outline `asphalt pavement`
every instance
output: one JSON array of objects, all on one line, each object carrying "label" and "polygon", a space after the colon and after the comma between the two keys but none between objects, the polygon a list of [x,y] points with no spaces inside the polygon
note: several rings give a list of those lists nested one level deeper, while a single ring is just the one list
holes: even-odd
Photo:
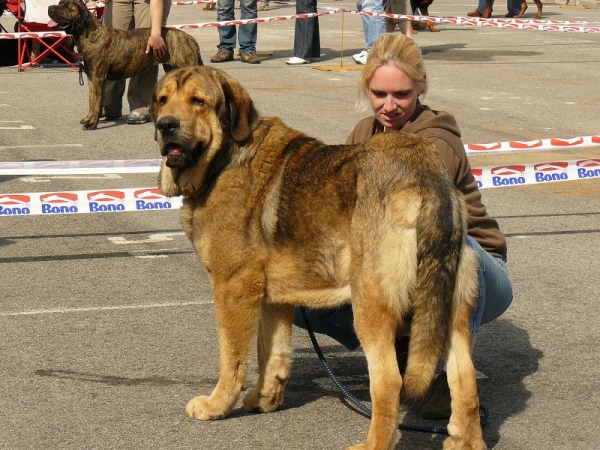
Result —
[{"label": "asphalt pavement", "polygon": [[[0,216],[0,449],[199,449],[206,450],[305,449],[338,450],[365,440],[369,420],[347,405],[320,365],[306,332],[294,329],[295,361],[281,410],[270,414],[248,414],[237,407],[226,420],[211,422],[194,421],[184,414],[185,402],[197,395],[210,393],[219,376],[214,308],[209,283],[181,229],[177,210],[141,212]],[[483,401],[491,414],[483,434],[489,448],[501,450],[539,449],[600,450],[599,312],[600,176],[582,179],[483,189],[484,202],[508,237],[508,266],[514,286],[514,302],[504,316],[483,327],[474,355]],[[442,23],[439,34],[421,30],[414,38],[423,50],[431,87],[423,102],[456,115],[466,144],[558,139],[600,135],[600,33],[524,30]],[[258,24],[258,47],[263,62],[253,67],[236,60],[218,66],[243,83],[263,116],[279,116],[288,124],[330,144],[343,143],[357,121],[369,113],[355,108],[359,69],[350,58],[365,47],[360,17],[352,14],[334,14],[320,17],[322,57],[317,64],[294,67],[284,65],[293,52],[294,21],[286,20]],[[74,70],[51,64],[19,73],[15,67],[0,67],[0,162],[158,159],[153,124],[137,125],[102,121],[97,131],[82,131],[79,121],[87,112],[87,91]],[[118,189],[156,186],[156,174],[0,175],[0,194]],[[477,155],[471,159],[474,167],[600,160],[600,146],[585,146]],[[360,400],[369,402],[367,367],[362,351],[348,352],[327,337],[318,337],[326,357],[343,384]],[[600,22],[599,8],[545,3],[545,19]],[[197,5],[172,7],[169,25],[216,21],[216,13]],[[401,431],[396,449],[441,449],[444,435]],[[475,7],[475,1],[437,0],[429,9],[435,16],[463,16]],[[217,30],[211,27],[187,30],[198,40],[206,64],[216,51]],[[445,426],[420,419],[418,405],[404,405],[402,423]],[[274,2],[260,17],[293,15],[294,5]],[[353,1],[320,1],[322,7],[355,9]],[[496,4],[497,18],[505,15],[503,4]],[[250,370],[250,385],[257,377],[255,363]],[[0,20],[11,28],[9,16]],[[526,18],[534,17],[531,3]]]}]

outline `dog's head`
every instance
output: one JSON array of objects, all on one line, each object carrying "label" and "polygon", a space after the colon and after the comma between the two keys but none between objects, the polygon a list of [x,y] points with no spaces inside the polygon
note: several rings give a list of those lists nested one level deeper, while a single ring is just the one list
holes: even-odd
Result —
[{"label": "dog's head", "polygon": [[242,144],[250,138],[258,116],[248,92],[235,80],[220,70],[209,67],[199,66],[170,72],[162,78],[154,90],[151,107],[151,114],[154,121],[161,154],[165,159],[164,165],[171,169],[172,181],[178,185],[178,189],[170,189],[166,180],[167,170],[163,169],[161,176],[161,188],[168,195],[184,194],[193,195],[203,184],[218,158],[230,157],[236,146]]},{"label": "dog's head", "polygon": [[52,5],[48,7],[48,15],[55,23],[56,21],[58,27],[65,30],[72,35],[77,30],[82,29],[86,21],[93,17],[85,4],[82,0],[60,0],[57,5]]}]

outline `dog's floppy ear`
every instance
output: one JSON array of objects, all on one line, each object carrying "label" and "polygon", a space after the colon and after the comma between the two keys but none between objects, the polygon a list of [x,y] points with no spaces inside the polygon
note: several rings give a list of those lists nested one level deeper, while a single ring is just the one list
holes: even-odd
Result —
[{"label": "dog's floppy ear", "polygon": [[246,140],[251,136],[254,124],[258,117],[258,113],[254,107],[253,101],[247,91],[243,88],[239,82],[221,73],[221,83],[231,115],[231,132],[233,139],[237,142],[242,142]]}]

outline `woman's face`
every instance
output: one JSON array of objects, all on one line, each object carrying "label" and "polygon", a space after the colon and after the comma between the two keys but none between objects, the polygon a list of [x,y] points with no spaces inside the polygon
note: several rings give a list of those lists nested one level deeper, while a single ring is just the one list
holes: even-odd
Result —
[{"label": "woman's face", "polygon": [[420,89],[419,84],[411,79],[405,72],[394,65],[384,65],[375,70],[369,84],[369,89],[368,94],[371,104],[372,109],[378,121],[388,130],[397,130],[401,128],[412,115],[415,111]]}]

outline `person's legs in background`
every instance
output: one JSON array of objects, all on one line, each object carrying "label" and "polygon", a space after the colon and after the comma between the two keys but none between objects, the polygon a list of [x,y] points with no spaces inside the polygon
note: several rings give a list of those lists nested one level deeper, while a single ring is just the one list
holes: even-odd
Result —
[{"label": "person's legs in background", "polygon": [[[233,60],[233,56],[236,45],[237,30],[235,25],[223,26],[217,28],[219,36],[218,52],[209,60],[213,63],[219,63]],[[217,0],[217,22],[234,20],[235,18],[234,12],[235,0]]]},{"label": "person's legs in background", "polygon": [[[377,17],[365,15],[361,15],[366,44],[366,49],[358,54],[352,56],[353,60],[358,64],[365,64],[367,59],[368,53],[378,36],[386,32],[385,18],[381,17]],[[384,7],[383,0],[356,0],[357,11],[377,13],[384,13]]]},{"label": "person's legs in background", "polygon": [[514,17],[520,13],[521,9],[521,1],[519,0],[507,0],[507,6],[508,12],[505,16],[505,17],[510,18]]},{"label": "person's legs in background", "polygon": [[[252,64],[257,64],[261,62],[256,54],[257,33],[258,29],[256,23],[252,24],[248,24],[240,25],[238,30],[239,52],[241,61]],[[257,18],[257,0],[240,0],[241,18],[243,20]]]},{"label": "person's legs in background", "polygon": [[[294,49],[294,57],[285,62],[290,65],[305,64],[320,58],[320,39],[318,17],[313,18],[299,19],[295,20]],[[296,14],[317,13],[317,0],[298,0],[296,3]]]},{"label": "person's legs in background", "polygon": [[[385,5],[385,9],[386,13],[391,14],[409,15],[414,13],[410,9],[410,0],[386,0]],[[390,33],[394,32],[397,24],[401,33],[412,38],[412,26],[410,21],[405,19],[399,20],[397,19],[385,18],[386,33]]]},{"label": "person's legs in background", "polygon": [[[102,20],[103,24],[108,27],[121,30],[128,30],[134,28],[134,22],[133,7],[131,1],[115,0],[107,0],[105,4],[104,14]],[[106,118],[111,119],[121,118],[122,114],[122,101],[126,86],[126,79],[120,80],[107,80],[105,84],[103,106],[104,114]]]},{"label": "person's legs in background", "polygon": [[484,13],[486,0],[479,0],[478,3],[477,9],[471,12],[467,13],[467,16],[472,17],[482,17]]},{"label": "person's legs in background", "polygon": [[[159,66],[157,65],[144,72],[130,78],[127,93],[127,97],[130,109],[130,114],[127,120],[127,124],[143,124],[151,121],[149,106],[151,102],[152,93],[158,79]],[[151,27],[151,23],[149,3],[147,3],[143,0],[133,0],[134,10],[134,20],[137,28]],[[166,25],[171,4],[168,0],[163,0],[163,7],[162,26]],[[151,54],[147,57],[153,57]]]}]

